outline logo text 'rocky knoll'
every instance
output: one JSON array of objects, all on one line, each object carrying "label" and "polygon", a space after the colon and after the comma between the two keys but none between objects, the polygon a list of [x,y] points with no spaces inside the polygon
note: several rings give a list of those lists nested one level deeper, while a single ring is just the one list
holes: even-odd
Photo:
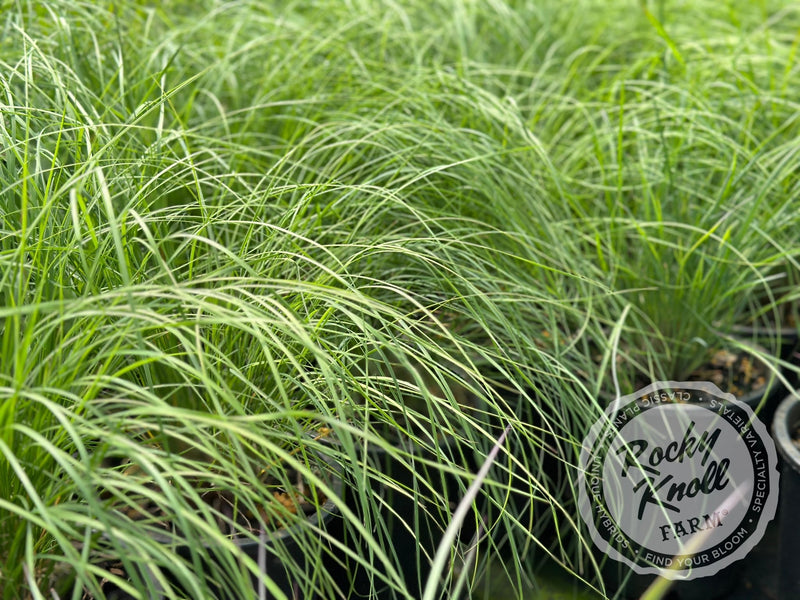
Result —
[{"label": "logo text 'rocky knoll'", "polygon": [[[679,505],[672,502],[681,502],[685,497],[692,498],[701,493],[706,495],[723,490],[728,486],[729,481],[726,476],[730,461],[729,457],[718,460],[711,458],[712,451],[721,434],[721,428],[715,428],[710,434],[706,430],[699,436],[694,435],[696,423],[691,420],[680,442],[672,440],[666,446],[652,445],[647,439],[635,439],[617,450],[624,460],[620,477],[641,477],[633,488],[634,493],[641,494],[637,516],[641,520],[647,504],[655,504],[675,512],[680,512]],[[662,477],[659,467],[665,461],[670,463],[683,462],[685,458],[692,459],[697,453],[701,454],[700,465],[704,467],[705,471],[702,477],[695,476],[689,481],[676,481],[672,473]],[[663,488],[667,492],[663,495],[658,494]],[[631,475],[630,469],[636,471]]]},{"label": "logo text 'rocky knoll'", "polygon": [[580,457],[579,508],[593,539],[602,552],[644,574],[660,574],[671,579],[704,577],[745,556],[760,538],[776,511],[778,479],[775,448],[763,425],[744,404],[707,382],[658,382],[637,393],[615,401],[596,422],[585,439]]}]

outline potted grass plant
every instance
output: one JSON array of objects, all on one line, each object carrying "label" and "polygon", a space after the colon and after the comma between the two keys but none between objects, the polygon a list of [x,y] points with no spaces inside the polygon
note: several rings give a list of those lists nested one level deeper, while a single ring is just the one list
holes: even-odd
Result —
[{"label": "potted grass plant", "polygon": [[[128,585],[146,583],[163,596],[171,590],[189,594],[209,593],[218,598],[232,598],[251,593],[265,598],[291,597],[327,597],[330,589],[314,565],[330,550],[329,530],[337,517],[342,481],[338,467],[313,440],[299,440],[289,433],[281,441],[279,432],[272,426],[261,436],[233,438],[237,434],[221,427],[215,438],[224,444],[213,446],[197,442],[180,451],[165,452],[158,440],[147,437],[147,443],[139,443],[136,454],[131,453],[130,435],[107,437],[101,452],[104,457],[99,469],[103,476],[99,494],[106,502],[108,514],[123,528],[134,528],[151,540],[170,561],[158,560],[125,568],[125,545],[120,543],[116,529],[105,532],[100,544],[106,549],[104,565],[117,565],[118,572],[124,573]],[[172,424],[165,424],[160,437],[175,435],[182,437],[195,429],[207,415],[177,410]],[[228,456],[230,447],[238,448],[246,456]],[[121,584],[107,586],[105,593],[126,588]],[[243,477],[241,473],[256,469],[258,476]],[[124,457],[118,466],[113,459],[115,453]]]},{"label": "potted grass plant", "polygon": [[[597,263],[608,276],[607,285],[613,293],[593,304],[593,324],[584,328],[588,342],[583,353],[569,359],[595,399],[597,410],[616,398],[636,391],[655,381],[708,381],[733,394],[768,420],[786,378],[781,370],[786,366],[777,346],[768,349],[754,343],[758,340],[737,338],[736,324],[743,322],[755,298],[770,292],[769,273],[786,254],[776,250],[770,240],[734,213],[723,213],[716,217],[685,213],[679,208],[692,202],[657,205],[661,189],[657,185],[646,199],[615,216],[584,217],[575,229],[585,231],[586,244],[597,257]],[[598,577],[608,585],[609,593],[637,597],[649,587],[648,578],[632,575],[626,567],[608,559]],[[680,598],[707,597],[709,588],[720,584],[702,580],[676,583],[671,592]],[[732,569],[721,580],[730,582]]]},{"label": "potted grass plant", "polygon": [[[597,250],[616,277],[609,285],[618,291],[615,300],[605,305],[607,325],[599,325],[594,331],[605,332],[592,341],[598,346],[586,369],[597,376],[595,388],[606,401],[641,389],[655,381],[709,381],[747,404],[764,418],[769,419],[785,379],[777,347],[771,351],[735,336],[735,326],[743,317],[750,301],[765,288],[770,251],[762,241],[743,235],[717,235],[719,228],[734,232],[739,224],[722,219],[707,230],[691,224],[622,220],[609,226],[609,238],[614,242],[608,247],[597,246]],[[603,579],[608,588],[628,597],[637,597],[645,592],[654,578],[631,574],[628,568],[615,561],[603,559]],[[713,590],[723,593],[722,584],[733,582],[736,569],[729,568],[709,579],[702,578],[673,585],[670,592],[678,598],[704,598]]]},{"label": "potted grass plant", "polygon": [[[147,593],[149,597],[161,597],[176,592],[197,596],[236,598],[255,593],[269,598],[329,596],[331,581],[315,566],[331,548],[327,528],[338,513],[342,486],[338,463],[324,459],[324,448],[305,434],[310,427],[317,428],[320,416],[299,401],[285,404],[275,401],[269,386],[256,387],[254,374],[264,372],[240,367],[244,352],[254,361],[260,353],[247,345],[241,353],[235,346],[245,337],[257,343],[259,326],[270,330],[271,318],[251,312],[245,320],[215,312],[233,306],[231,296],[217,296],[207,318],[196,313],[188,326],[181,310],[168,299],[176,290],[164,290],[158,303],[142,304],[125,316],[104,320],[102,330],[116,340],[110,350],[116,370],[107,372],[93,396],[83,399],[81,421],[75,425],[85,449],[71,469],[81,486],[74,490],[69,500],[85,512],[93,525],[84,549],[91,570],[110,575],[92,578],[81,572],[71,573],[73,585],[96,599],[108,595]],[[283,373],[287,363],[273,357],[275,372]],[[290,385],[277,378],[278,389],[288,390]]]},{"label": "potted grass plant", "polygon": [[[404,594],[423,581],[428,567],[420,567],[432,554],[456,495],[436,487],[445,480],[437,461],[444,459],[453,471],[454,459],[436,447],[436,435],[421,442],[424,423],[437,421],[410,406],[409,396],[429,394],[444,406],[454,399],[419,387],[411,374],[394,365],[394,380],[368,369],[360,375],[337,367],[322,347],[334,340],[352,343],[361,332],[341,334],[342,316],[335,310],[324,311],[326,321],[295,322],[283,306],[280,319],[254,310],[235,318],[230,311],[237,305],[233,295],[203,293],[199,306],[209,313],[186,319],[186,297],[179,306],[171,301],[175,290],[161,290],[159,305],[140,304],[127,323],[115,323],[121,333],[116,349],[126,359],[95,400],[85,407],[99,424],[92,434],[95,461],[117,455],[121,458],[94,471],[108,509],[155,544],[147,549],[148,562],[124,564],[129,542],[106,528],[99,566],[123,573],[109,579],[111,590],[128,593],[137,588],[162,595],[172,589],[195,594],[207,589],[219,597],[235,597],[248,589],[262,589],[278,598],[276,590],[309,598],[341,592],[341,580],[317,570],[335,557],[331,547],[348,548],[343,555],[372,582],[386,576],[382,566],[362,557],[363,545],[354,549],[334,534],[336,526],[369,541],[380,554],[392,553],[417,570],[388,582]],[[338,487],[327,479],[331,467],[293,458],[307,431],[318,431],[320,422],[331,426],[342,408],[328,396],[332,389],[357,383],[365,386],[363,421],[386,421],[383,401],[395,402],[389,423],[401,429],[408,444],[376,453],[381,441],[367,449],[369,480],[380,481],[378,497],[388,504],[372,516],[373,522],[388,514],[389,520],[378,525],[381,535],[370,535],[361,524],[365,502],[375,504],[375,494],[367,494],[357,475],[364,467],[345,477],[348,501],[337,505]],[[317,451],[334,457],[336,464],[347,465],[347,455],[319,442]],[[351,318],[358,301],[375,311],[376,301],[336,293],[337,300],[349,297]],[[325,326],[338,333],[333,339],[308,334]],[[333,524],[326,518],[339,508],[346,516]],[[320,373],[311,372],[304,356],[312,356]],[[398,555],[397,540],[405,540],[405,550]],[[313,298],[307,294],[302,305],[307,309]],[[452,471],[446,487],[453,487]]]},{"label": "potted grass plant", "polygon": [[[87,561],[84,544],[91,528],[87,520],[86,504],[73,499],[92,484],[81,470],[78,457],[86,458],[91,454],[81,433],[82,411],[80,399],[114,368],[114,358],[95,354],[96,347],[111,340],[97,330],[103,320],[86,305],[73,313],[57,305],[40,311],[35,317],[25,316],[25,302],[11,302],[2,309],[6,312],[0,329],[4,347],[2,373],[18,373],[17,388],[2,386],[2,441],[0,445],[0,461],[4,475],[0,498],[0,581],[0,597],[6,600],[35,597],[37,593],[54,593],[67,597],[76,575],[91,586],[104,577],[114,577],[108,570],[92,568]],[[6,288],[6,299],[10,300],[20,291]],[[30,289],[35,294],[44,290],[41,283]],[[79,335],[82,330],[95,331],[98,335]]]},{"label": "potted grass plant", "polygon": [[618,326],[615,337],[606,329],[607,340],[597,340],[602,351],[595,354],[607,374],[613,362],[618,378],[616,382],[604,377],[605,389],[614,393],[630,393],[653,380],[708,380],[756,408],[774,400],[783,380],[777,347],[773,352],[736,336],[736,324],[742,320],[751,300],[766,287],[767,250],[763,241],[742,236],[735,238],[716,233],[723,227],[733,230],[739,225],[721,220],[706,230],[693,225],[623,221],[613,226],[611,237],[617,236],[610,248],[596,247],[616,274],[614,285],[620,301],[607,315],[608,323]]}]

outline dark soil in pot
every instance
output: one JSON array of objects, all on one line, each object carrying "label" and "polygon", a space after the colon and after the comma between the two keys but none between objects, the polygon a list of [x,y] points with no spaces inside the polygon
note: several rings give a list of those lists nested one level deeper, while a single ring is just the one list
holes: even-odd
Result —
[{"label": "dark soil in pot", "polygon": [[785,388],[782,382],[773,377],[767,365],[757,358],[741,352],[737,353],[722,350],[714,353],[708,363],[694,372],[689,379],[693,381],[710,381],[725,391],[731,393],[740,401],[749,406],[761,421],[767,425],[771,423],[778,404],[785,393]]},{"label": "dark soil in pot", "polygon": [[[705,362],[690,373],[686,380],[711,382],[724,392],[731,393],[740,401],[746,404],[755,412],[764,398],[764,403],[757,412],[758,417],[765,423],[770,423],[778,402],[785,392],[783,384],[773,376],[768,366],[757,357],[739,349],[720,349],[709,353]],[[635,380],[635,389],[630,392],[642,389],[653,382],[638,375]]]},{"label": "dark soil in pot", "polygon": [[730,393],[745,402],[754,394],[763,393],[768,384],[769,370],[763,362],[746,353],[726,350],[717,350],[711,354],[707,362],[689,375],[689,381],[707,381],[713,383],[725,391]]}]

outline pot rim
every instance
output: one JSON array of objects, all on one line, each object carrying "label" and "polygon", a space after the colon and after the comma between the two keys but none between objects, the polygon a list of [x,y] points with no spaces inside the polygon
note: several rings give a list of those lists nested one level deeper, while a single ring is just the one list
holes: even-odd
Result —
[{"label": "pot rim", "polygon": [[782,401],[775,413],[772,426],[772,431],[776,446],[782,458],[796,472],[800,473],[800,447],[793,442],[791,429],[800,425],[800,397],[794,391]]},{"label": "pot rim", "polygon": [[731,330],[737,337],[745,339],[749,336],[763,339],[768,337],[777,338],[776,334],[780,334],[780,338],[782,342],[797,342],[798,338],[798,330],[796,327],[784,326],[776,328],[772,328],[748,325],[732,325]]}]

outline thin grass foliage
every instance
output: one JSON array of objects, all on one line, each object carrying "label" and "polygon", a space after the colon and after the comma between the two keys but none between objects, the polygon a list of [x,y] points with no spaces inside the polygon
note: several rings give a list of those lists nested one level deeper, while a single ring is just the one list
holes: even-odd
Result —
[{"label": "thin grass foliage", "polygon": [[[581,440],[609,397],[641,379],[684,378],[716,344],[755,345],[778,378],[795,366],[772,358],[796,309],[798,188],[796,35],[800,12],[788,3],[538,2],[516,1],[348,2],[38,2],[0,1],[0,596],[1,600],[111,598],[350,598],[353,572],[364,573],[370,591],[413,600],[480,595],[489,568],[510,580],[506,597],[529,598],[544,563],[568,573],[584,589],[611,597],[574,504]],[[416,577],[405,573],[392,522],[415,541]],[[733,337],[734,324],[768,324],[757,341]],[[368,457],[379,455],[405,475],[394,476]],[[410,518],[398,516],[403,503],[413,506]],[[248,556],[245,541],[263,548]]]}]

